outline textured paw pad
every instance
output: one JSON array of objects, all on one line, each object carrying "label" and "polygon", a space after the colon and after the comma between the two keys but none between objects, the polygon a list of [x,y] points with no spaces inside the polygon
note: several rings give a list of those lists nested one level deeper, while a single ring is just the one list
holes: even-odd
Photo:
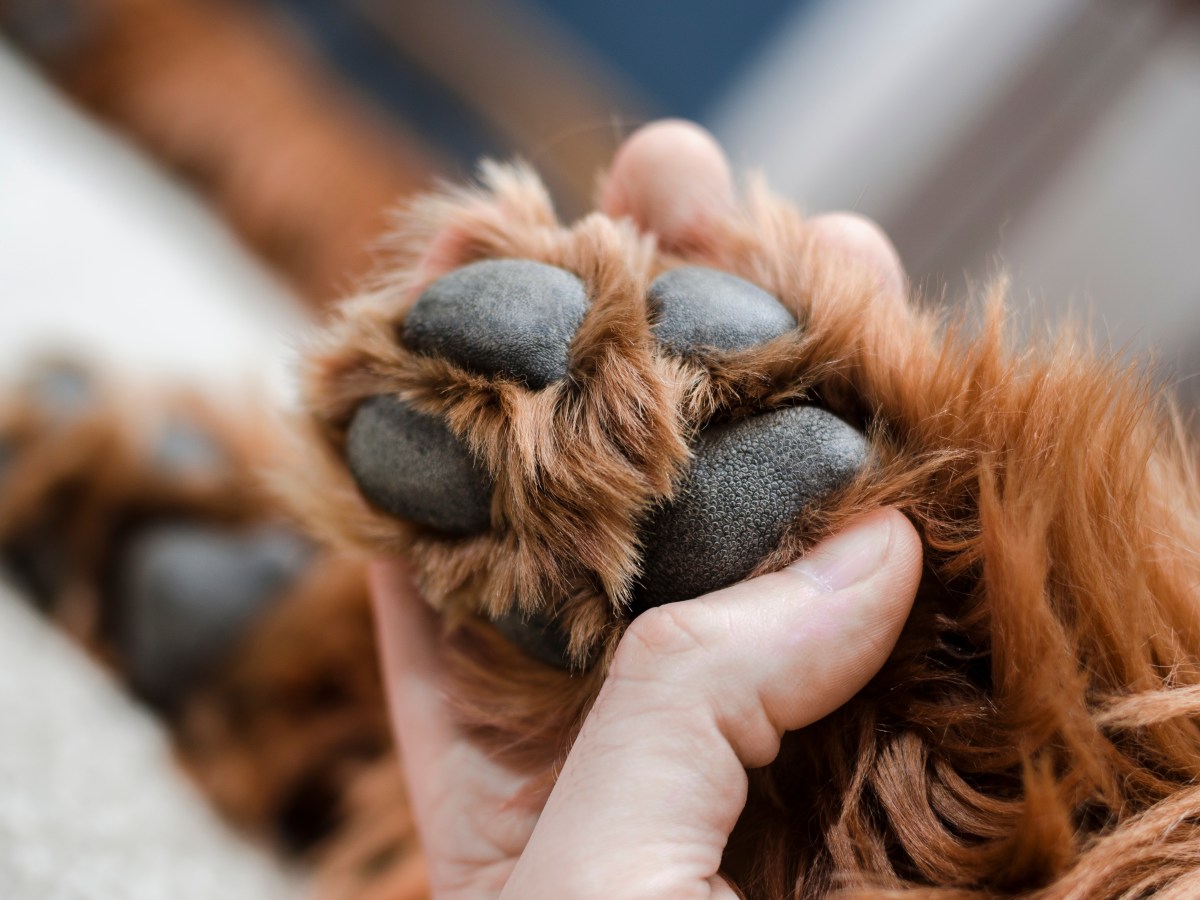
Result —
[{"label": "textured paw pad", "polygon": [[728,273],[697,266],[685,266],[668,271],[657,278],[650,286],[649,299],[654,319],[653,330],[658,341],[674,353],[685,355],[704,348],[726,351],[740,351],[761,345],[794,329],[797,323],[791,313],[774,297],[756,285]]},{"label": "textured paw pad", "polygon": [[417,412],[397,397],[380,395],[367,399],[358,408],[347,432],[346,455],[348,466],[364,496],[376,506],[396,516],[411,520],[450,535],[467,535],[484,531],[489,525],[492,488],[491,478],[475,461],[468,450],[440,419]]},{"label": "textured paw pad", "polygon": [[503,259],[477,262],[444,275],[425,290],[407,316],[404,327],[404,343],[415,352],[440,356],[469,370],[489,376],[504,375],[523,380],[531,389],[539,389],[567,376],[569,346],[587,310],[587,294],[578,277],[560,268],[527,260]]},{"label": "textured paw pad", "polygon": [[744,579],[779,542],[786,528],[808,505],[844,485],[866,462],[868,447],[861,433],[832,414],[815,406],[780,409],[709,429],[701,434],[694,448],[694,459],[674,501],[660,510],[651,525],[638,601],[640,608],[691,598]]}]

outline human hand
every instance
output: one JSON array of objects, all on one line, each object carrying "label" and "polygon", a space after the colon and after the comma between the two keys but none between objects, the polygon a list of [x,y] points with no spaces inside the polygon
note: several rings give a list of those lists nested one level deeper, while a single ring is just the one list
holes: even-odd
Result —
[{"label": "human hand", "polygon": [[[447,700],[436,618],[415,591],[402,561],[378,562],[371,570],[392,717],[435,897],[734,896],[718,874],[724,844],[746,800],[748,767],[762,766],[775,757],[783,731],[804,727],[839,706],[860,689],[885,660],[909,611],[920,570],[920,544],[910,524],[895,511],[880,511],[821,545],[792,567],[697,599],[651,609],[633,622],[620,643],[612,668],[547,801],[532,780],[490,757],[458,728]],[[602,202],[608,215],[629,217],[665,242],[683,245],[702,239],[706,221],[733,206],[733,187],[723,155],[707,135],[691,126],[667,122],[639,131],[618,154]],[[811,220],[822,241],[878,273],[887,291],[901,297],[905,282],[893,250],[876,227],[858,217],[836,214]]]},{"label": "human hand", "polygon": [[723,848],[746,799],[747,768],[765,765],[776,755],[783,732],[809,725],[850,699],[885,661],[909,611],[920,572],[920,543],[911,525],[898,512],[884,509],[828,540],[789,568],[692,600],[653,608],[634,621],[620,642],[610,673],[542,810],[529,791],[531,779],[491,758],[458,728],[442,691],[445,684],[435,616],[417,594],[401,561],[374,564],[372,578],[391,712],[435,897],[642,897],[735,896],[718,874]]}]

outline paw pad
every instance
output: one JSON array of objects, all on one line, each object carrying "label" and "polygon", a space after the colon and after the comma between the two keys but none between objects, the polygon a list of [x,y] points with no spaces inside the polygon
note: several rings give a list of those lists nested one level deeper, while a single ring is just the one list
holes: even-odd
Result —
[{"label": "paw pad", "polygon": [[376,506],[398,517],[409,519],[450,535],[467,535],[483,531],[489,526],[492,483],[487,473],[475,462],[468,450],[440,419],[417,412],[397,397],[381,395],[364,400],[354,415],[347,434],[346,455],[348,465],[363,495]]},{"label": "paw pad", "polygon": [[173,418],[165,424],[152,448],[150,463],[167,476],[181,476],[196,473],[209,473],[218,471],[227,466],[229,462],[222,448],[207,431],[184,418]]},{"label": "paw pad", "polygon": [[46,360],[28,375],[25,388],[43,412],[53,420],[63,423],[76,419],[93,408],[98,401],[97,387],[90,372],[83,366],[69,360]]},{"label": "paw pad", "polygon": [[658,341],[674,353],[686,355],[702,348],[711,348],[722,351],[740,351],[761,345],[794,329],[797,321],[777,299],[756,285],[731,274],[698,266],[685,266],[665,272],[651,284],[648,294],[654,320],[653,331]]},{"label": "paw pad", "polygon": [[787,526],[810,504],[844,485],[866,462],[868,447],[862,434],[845,422],[819,407],[807,406],[776,410],[702,431],[695,445],[693,461],[673,501],[662,508],[651,523],[637,605],[643,608],[695,597],[744,579],[779,542]]},{"label": "paw pad", "polygon": [[519,610],[512,610],[507,613],[493,618],[492,623],[494,627],[520,649],[534,658],[556,667],[569,668],[571,659],[568,648],[568,639],[560,624],[539,614],[523,615]]},{"label": "paw pad", "polygon": [[476,262],[445,275],[427,288],[410,311],[404,323],[404,342],[412,351],[442,357],[478,374],[510,376],[524,381],[532,389],[539,389],[567,376],[569,346],[587,310],[587,294],[579,278],[560,268],[527,260],[505,259]]},{"label": "paw pad", "polygon": [[118,641],[136,690],[151,701],[168,707],[223,658],[244,631],[246,624],[269,606],[303,570],[311,555],[308,544],[292,533],[276,527],[260,527],[244,533],[230,532],[199,524],[179,523],[150,526],[130,539],[118,569],[118,595],[123,599]]}]

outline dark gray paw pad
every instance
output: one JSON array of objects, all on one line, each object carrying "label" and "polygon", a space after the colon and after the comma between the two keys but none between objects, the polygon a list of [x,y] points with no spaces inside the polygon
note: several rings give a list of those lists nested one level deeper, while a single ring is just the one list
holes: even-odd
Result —
[{"label": "dark gray paw pad", "polygon": [[545,616],[539,614],[525,615],[515,609],[507,614],[492,620],[494,627],[520,649],[532,657],[557,668],[569,669],[573,667],[569,652],[567,635],[556,622],[547,620]]},{"label": "dark gray paw pad", "polygon": [[865,464],[869,448],[862,434],[836,416],[815,406],[776,410],[713,428],[701,434],[695,446],[693,462],[675,500],[660,510],[650,525],[642,578],[637,597],[638,609],[691,598],[742,580],[778,544],[787,526],[805,507],[847,483]]},{"label": "dark gray paw pad", "polygon": [[673,352],[684,356],[705,347],[723,351],[738,351],[761,345],[796,328],[796,320],[778,300],[758,286],[728,273],[698,266],[685,266],[663,273],[651,284],[648,295],[654,320],[653,331],[659,342]]},{"label": "dark gray paw pad", "polygon": [[482,260],[451,272],[429,286],[411,309],[404,323],[404,343],[415,352],[440,356],[474,372],[487,375],[505,375],[524,380],[528,386],[536,390],[567,376],[568,348],[585,314],[588,294],[578,277],[560,268],[528,260]]},{"label": "dark gray paw pad", "polygon": [[131,680],[138,693],[161,706],[172,706],[204,675],[220,663],[255,617],[265,610],[305,568],[312,548],[300,537],[279,527],[261,527],[248,532],[231,532],[197,524],[177,523],[150,527],[134,535],[126,547],[117,570],[116,593],[120,619],[117,628],[118,645],[129,666]]},{"label": "dark gray paw pad", "polygon": [[346,438],[346,456],[348,467],[366,500],[388,513],[452,535],[467,535],[485,531],[490,523],[492,479],[442,420],[417,412],[395,396],[379,395],[366,399],[354,414]]}]

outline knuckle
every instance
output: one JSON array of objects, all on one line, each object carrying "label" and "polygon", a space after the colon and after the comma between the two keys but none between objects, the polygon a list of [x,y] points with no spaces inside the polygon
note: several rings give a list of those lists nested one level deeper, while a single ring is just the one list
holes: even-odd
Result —
[{"label": "knuckle", "polygon": [[666,666],[675,667],[685,664],[687,660],[698,656],[707,644],[700,630],[684,608],[685,603],[676,603],[652,608],[641,614],[627,629],[618,646],[612,668],[612,674],[642,677],[650,670],[660,671]]}]

